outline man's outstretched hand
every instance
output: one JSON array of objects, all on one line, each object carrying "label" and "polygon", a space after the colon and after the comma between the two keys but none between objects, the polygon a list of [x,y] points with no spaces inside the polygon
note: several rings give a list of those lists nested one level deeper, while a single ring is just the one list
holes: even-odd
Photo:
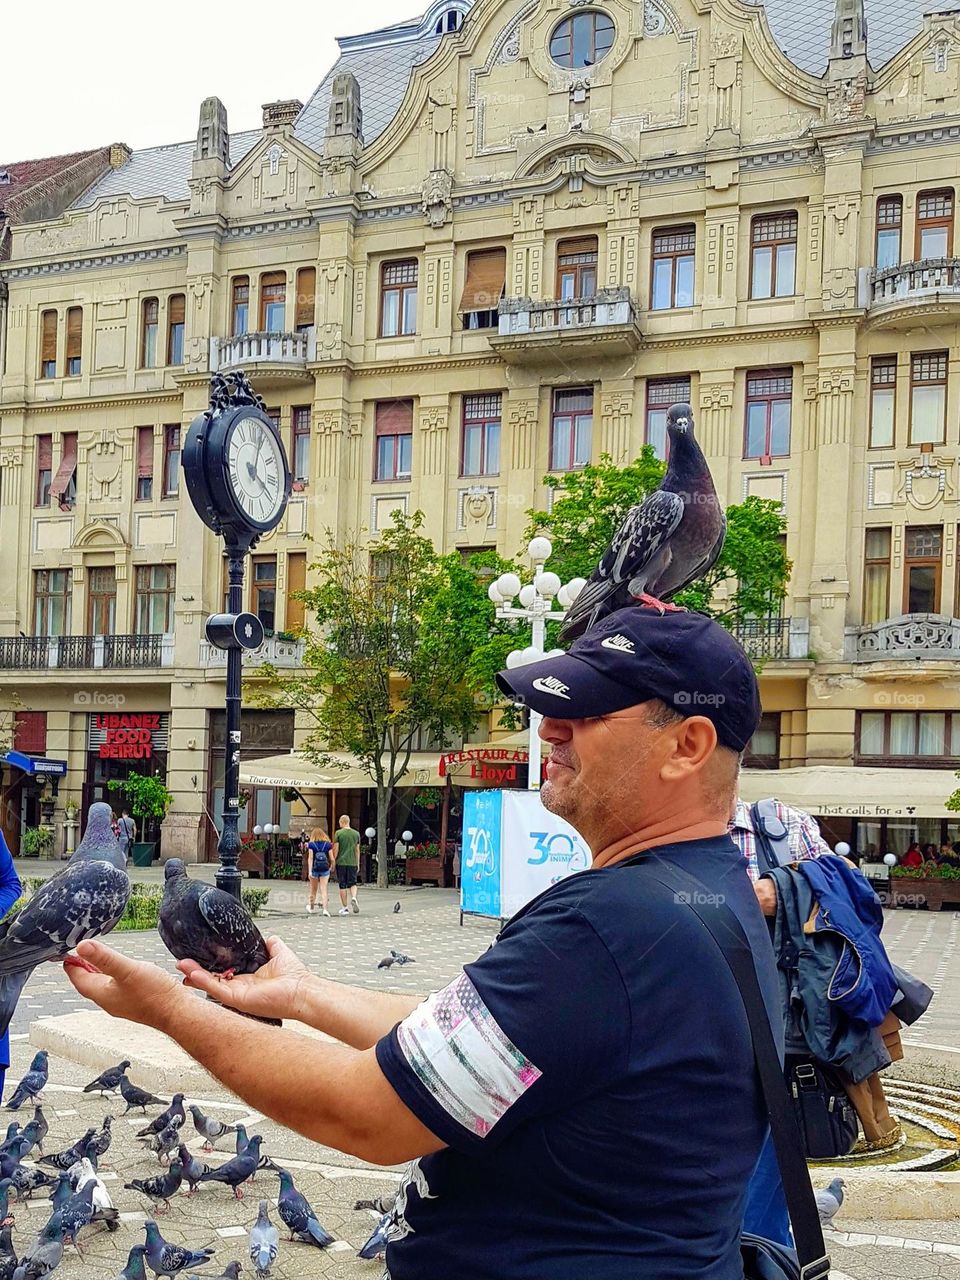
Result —
[{"label": "man's outstretched hand", "polygon": [[163,1029],[178,1004],[188,998],[176,977],[149,963],[132,960],[99,941],[83,941],[76,948],[78,957],[85,965],[65,964],[67,976],[79,994],[95,1003],[113,1016]]},{"label": "man's outstretched hand", "polygon": [[261,1017],[302,1020],[307,987],[313,977],[295,954],[277,936],[265,939],[270,961],[252,974],[239,974],[228,978],[205,971],[195,960],[180,960],[177,967],[184,975],[184,985],[203,992],[228,1007]]}]

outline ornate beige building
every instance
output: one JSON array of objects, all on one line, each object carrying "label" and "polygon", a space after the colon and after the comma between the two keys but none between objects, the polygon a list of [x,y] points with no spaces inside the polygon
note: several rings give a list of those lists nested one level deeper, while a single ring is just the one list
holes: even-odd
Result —
[{"label": "ornate beige building", "polygon": [[[751,763],[785,771],[775,781],[748,773],[744,791],[799,799],[861,845],[940,839],[960,748],[960,604],[957,577],[960,261],[953,256],[960,129],[960,15],[923,15],[919,0],[837,1],[834,15],[779,0],[438,0],[421,20],[342,40],[340,58],[309,101],[268,104],[261,130],[231,135],[219,100],[202,103],[197,140],[124,155],[61,215],[11,227],[9,260],[0,264],[0,690],[20,698],[16,744],[24,753],[67,762],[56,803],[100,797],[105,781],[150,758],[177,797],[163,832],[167,852],[209,851],[222,737],[223,662],[203,639],[203,621],[223,600],[221,555],[191,509],[179,477],[179,444],[216,371],[245,368],[279,420],[298,483],[283,525],[255,551],[248,600],[272,631],[267,656],[294,665],[301,611],[289,594],[307,580],[311,533],[382,527],[395,507],[426,512],[427,532],[442,547],[518,549],[527,507],[548,501],[543,476],[606,454],[625,462],[648,440],[661,448],[665,406],[688,396],[698,409],[699,435],[727,503],[754,493],[783,503],[794,570],[784,619],[761,623],[746,640],[764,655],[765,721]],[[249,752],[278,753],[295,745],[292,718],[253,716],[245,735]],[[35,811],[37,785],[12,764],[4,768],[8,836]],[[283,802],[264,792],[250,813],[285,823]]]}]

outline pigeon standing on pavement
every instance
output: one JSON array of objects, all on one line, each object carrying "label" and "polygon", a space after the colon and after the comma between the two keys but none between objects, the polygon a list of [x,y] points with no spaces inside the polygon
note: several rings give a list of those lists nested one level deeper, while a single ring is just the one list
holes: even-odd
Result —
[{"label": "pigeon standing on pavement", "polygon": [[13,1216],[9,1210],[9,1192],[13,1184],[10,1178],[6,1177],[0,1180],[0,1226],[14,1221]]},{"label": "pigeon standing on pavement", "polygon": [[60,1170],[69,1170],[71,1166],[83,1156],[87,1145],[97,1132],[95,1128],[89,1128],[81,1138],[70,1147],[64,1151],[41,1157],[39,1163],[47,1165]]},{"label": "pigeon standing on pavement", "polygon": [[126,1104],[124,1115],[133,1107],[140,1107],[145,1113],[147,1105],[167,1105],[166,1100],[158,1097],[132,1084],[125,1073],[121,1077],[119,1086],[121,1094]]},{"label": "pigeon standing on pavement", "polygon": [[216,1277],[203,1276],[192,1273],[188,1276],[188,1280],[238,1280],[242,1269],[240,1262],[230,1262],[225,1268],[223,1272],[220,1276]]},{"label": "pigeon standing on pavement", "polygon": [[43,1143],[49,1130],[49,1126],[41,1106],[38,1103],[35,1107],[33,1122],[37,1127],[37,1134],[36,1145],[39,1152],[43,1154]]},{"label": "pigeon standing on pavement", "polygon": [[407,964],[416,962],[413,958],[406,955],[391,948],[389,956],[381,960],[378,964],[378,969],[384,968],[389,969],[395,964],[401,967]]},{"label": "pigeon standing on pavement", "polygon": [[254,1176],[260,1161],[260,1146],[262,1139],[259,1135],[251,1138],[243,1154],[235,1157],[216,1168],[212,1168],[200,1177],[199,1182],[221,1182],[231,1187],[236,1199],[243,1199],[241,1184]]},{"label": "pigeon standing on pavement", "polygon": [[393,912],[396,914],[401,912],[401,904],[399,901],[394,904]]},{"label": "pigeon standing on pavement", "polygon": [[844,1181],[839,1177],[833,1179],[825,1190],[818,1190],[815,1194],[815,1200],[821,1224],[829,1228],[833,1226],[833,1218],[839,1210],[844,1200]]},{"label": "pigeon standing on pavement", "polygon": [[111,1146],[112,1140],[112,1117],[109,1115],[105,1115],[101,1131],[95,1134],[91,1141],[98,1157],[104,1156]]},{"label": "pigeon standing on pavement", "polygon": [[64,1248],[63,1233],[63,1225],[56,1213],[44,1227],[34,1242],[22,1257],[14,1273],[13,1280],[40,1280],[54,1270],[62,1260]]},{"label": "pigeon standing on pavement", "polygon": [[195,1129],[204,1139],[204,1149],[210,1151],[214,1150],[214,1144],[220,1137],[237,1132],[238,1126],[224,1123],[211,1117],[206,1116],[197,1105],[190,1105],[189,1109],[191,1113]]},{"label": "pigeon standing on pavement", "polygon": [[[189,1189],[188,1194],[192,1195],[197,1192],[199,1183],[203,1174],[209,1171],[210,1166],[196,1158],[182,1142],[178,1148],[178,1158],[182,1168],[184,1180],[188,1183]],[[171,1170],[176,1162],[171,1162]]]},{"label": "pigeon standing on pavement", "polygon": [[169,1125],[178,1128],[185,1122],[185,1113],[183,1104],[184,1098],[184,1093],[176,1093],[167,1109],[152,1120],[136,1134],[137,1138],[159,1133]]},{"label": "pigeon standing on pavement", "polygon": [[[50,1222],[59,1217],[64,1240],[76,1246],[80,1231],[92,1221],[95,1211],[94,1202],[95,1182],[91,1180],[86,1183],[83,1189],[73,1194],[60,1209],[56,1211]],[[116,1210],[111,1207],[111,1213],[114,1220],[118,1218]]]},{"label": "pigeon standing on pavement", "polygon": [[113,1092],[119,1087],[121,1079],[131,1064],[130,1060],[124,1060],[119,1064],[108,1069],[84,1087],[83,1092],[90,1092],[97,1091],[103,1094]]},{"label": "pigeon standing on pavement", "polygon": [[54,1211],[59,1210],[69,1199],[74,1192],[68,1172],[61,1172],[58,1176],[56,1185],[53,1189],[50,1199]]},{"label": "pigeon standing on pavement", "polygon": [[[46,1051],[40,1051],[34,1057],[29,1070],[19,1083],[7,1104],[7,1109],[16,1110],[29,1098],[36,1098],[41,1094],[48,1081],[49,1070],[48,1065],[48,1055]],[[3,1015],[3,1003],[5,992],[5,980],[2,968],[0,968],[0,1020]],[[2,939],[2,930],[4,926],[0,926],[0,939]],[[2,1027],[0,1031],[1,1037],[6,1027]],[[4,946],[0,940],[0,949]]]},{"label": "pigeon standing on pavement", "polygon": [[0,1280],[11,1280],[18,1265],[18,1260],[12,1242],[12,1226],[10,1222],[5,1222],[0,1229]]},{"label": "pigeon standing on pavement", "polygon": [[[158,930],[165,946],[177,960],[192,959],[209,972],[229,977],[236,973],[251,974],[267,964],[270,958],[262,935],[243,905],[231,894],[200,881],[190,880],[182,859],[172,858],[164,864],[165,886],[159,913]],[[279,1020],[258,1017],[258,1021],[279,1025]]]},{"label": "pigeon standing on pavement", "polygon": [[269,1275],[272,1264],[277,1258],[279,1251],[279,1232],[269,1219],[267,1200],[262,1198],[259,1203],[259,1210],[257,1219],[249,1234],[249,1251],[257,1277],[265,1277]]},{"label": "pigeon standing on pavement", "polygon": [[667,411],[667,431],[670,448],[669,463],[660,487],[629,511],[596,568],[566,614],[560,637],[567,642],[578,637],[615,610],[638,603],[659,607],[692,582],[706,574],[717,560],[725,540],[726,522],[706,460],[694,434],[694,413],[688,404],[676,404]]},{"label": "pigeon standing on pavement", "polygon": [[94,1221],[102,1220],[107,1222],[108,1227],[112,1230],[116,1229],[116,1212],[111,1198],[104,1183],[99,1177],[89,1160],[86,1157],[80,1161],[80,1171],[77,1181],[77,1192],[81,1191],[92,1181],[94,1189],[93,1193]]},{"label": "pigeon standing on pavement", "polygon": [[135,1245],[130,1250],[125,1267],[114,1280],[147,1280],[144,1264],[144,1258],[146,1250],[145,1245]]},{"label": "pigeon standing on pavement", "polygon": [[335,1238],[324,1230],[310,1205],[302,1194],[295,1186],[292,1177],[287,1170],[277,1167],[276,1171],[280,1180],[280,1192],[278,1200],[278,1212],[291,1234],[291,1240],[296,1239],[323,1249],[332,1244]]},{"label": "pigeon standing on pavement", "polygon": [[10,1178],[18,1199],[29,1199],[36,1190],[52,1188],[56,1185],[56,1178],[36,1167],[23,1165],[10,1157],[3,1157],[0,1161],[0,1173],[4,1179]]},{"label": "pigeon standing on pavement", "polygon": [[394,1218],[392,1211],[383,1213],[374,1230],[358,1251],[357,1256],[366,1260],[375,1259],[385,1254],[386,1247],[390,1238],[389,1230]]},{"label": "pigeon standing on pavement", "polygon": [[165,1210],[169,1210],[169,1199],[180,1189],[183,1179],[183,1167],[179,1159],[172,1161],[168,1169],[162,1174],[153,1178],[133,1181],[124,1185],[126,1189],[135,1190],[147,1196],[156,1204],[158,1212],[161,1202]]},{"label": "pigeon standing on pavement", "polygon": [[164,1158],[169,1156],[178,1147],[180,1140],[180,1127],[172,1122],[161,1131],[138,1139],[144,1146],[156,1154],[160,1163],[164,1164]]},{"label": "pigeon standing on pavement", "polygon": [[201,1251],[194,1251],[185,1246],[166,1241],[160,1234],[156,1221],[148,1219],[145,1223],[146,1241],[145,1258],[147,1263],[157,1276],[174,1277],[188,1267],[203,1266],[210,1260],[215,1251],[209,1246]]},{"label": "pigeon standing on pavement", "polygon": [[21,992],[32,971],[44,961],[58,961],[89,969],[89,964],[69,954],[79,942],[111,932],[123,914],[131,891],[126,869],[126,857],[113,833],[111,805],[99,802],[90,806],[85,833],[75,853],[62,869],[43,883],[17,914],[0,925],[0,1036],[7,1030]]}]

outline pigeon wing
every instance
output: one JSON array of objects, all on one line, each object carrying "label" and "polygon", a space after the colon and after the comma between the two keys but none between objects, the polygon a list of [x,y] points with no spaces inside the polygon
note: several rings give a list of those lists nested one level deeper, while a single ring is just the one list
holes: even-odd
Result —
[{"label": "pigeon wing", "polygon": [[213,937],[218,952],[222,952],[223,960],[217,967],[221,969],[233,968],[243,972],[252,972],[267,962],[269,958],[262,936],[242,904],[231,895],[221,890],[212,887],[200,894],[198,901],[199,910]]},{"label": "pigeon wing", "polygon": [[84,861],[71,864],[39,888],[34,896],[8,924],[0,937],[0,974],[12,974],[27,971],[44,961],[64,955],[82,940],[110,931],[121,917],[130,894],[130,884],[126,873],[106,862]]}]

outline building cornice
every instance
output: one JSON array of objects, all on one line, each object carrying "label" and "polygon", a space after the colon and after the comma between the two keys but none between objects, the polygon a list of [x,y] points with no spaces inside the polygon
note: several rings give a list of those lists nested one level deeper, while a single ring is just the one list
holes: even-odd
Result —
[{"label": "building cornice", "polygon": [[[122,393],[112,397],[77,397],[66,400],[47,401],[25,400],[8,403],[0,403],[0,412],[55,413],[71,412],[80,409],[104,409],[178,402],[183,398],[176,392],[144,392],[139,394]],[[209,375],[204,375],[204,380],[209,382]]]},{"label": "building cornice", "polygon": [[0,269],[0,279],[10,280],[32,278],[40,276],[61,274],[74,271],[86,271],[117,267],[126,267],[152,261],[176,258],[186,256],[187,250],[186,245],[178,243],[168,245],[95,255],[59,260],[29,260],[18,265],[11,265]]},{"label": "building cornice", "polygon": [[811,321],[799,322],[786,322],[781,326],[769,326],[765,327],[744,325],[720,329],[698,330],[683,334],[644,335],[642,350],[680,349],[685,348],[722,345],[727,343],[762,342],[778,342],[791,338],[815,338],[817,329]]}]

